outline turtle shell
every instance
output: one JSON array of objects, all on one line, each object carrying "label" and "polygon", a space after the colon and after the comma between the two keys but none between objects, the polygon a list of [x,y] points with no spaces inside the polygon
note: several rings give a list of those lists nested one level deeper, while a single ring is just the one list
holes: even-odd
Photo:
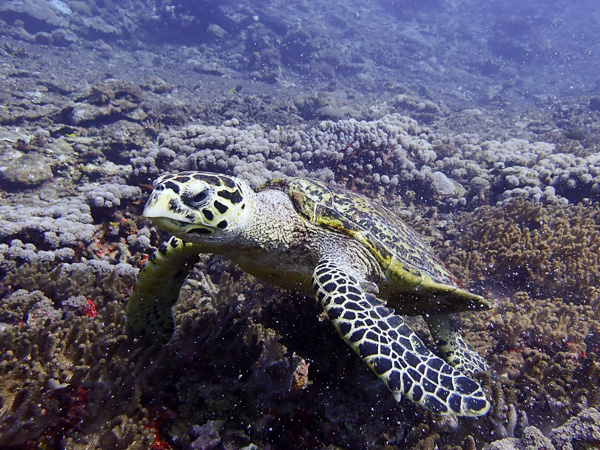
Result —
[{"label": "turtle shell", "polygon": [[287,193],[292,201],[298,213],[314,224],[349,235],[361,243],[372,254],[382,267],[388,281],[388,290],[402,297],[400,302],[394,306],[400,313],[407,314],[437,313],[487,309],[489,305],[483,298],[465,290],[462,282],[450,272],[433,252],[429,245],[411,228],[387,209],[358,194],[315,180],[298,178],[272,180],[258,189],[278,189]]}]

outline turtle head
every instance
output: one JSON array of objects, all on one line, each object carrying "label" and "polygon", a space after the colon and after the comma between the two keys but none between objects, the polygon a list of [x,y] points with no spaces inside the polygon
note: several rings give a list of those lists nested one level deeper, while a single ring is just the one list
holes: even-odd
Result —
[{"label": "turtle head", "polygon": [[160,228],[188,242],[215,244],[225,244],[239,234],[245,227],[249,219],[249,203],[254,193],[246,183],[234,177],[206,172],[183,172],[172,175],[165,175],[154,182],[154,189],[146,204],[143,215],[149,218]]}]

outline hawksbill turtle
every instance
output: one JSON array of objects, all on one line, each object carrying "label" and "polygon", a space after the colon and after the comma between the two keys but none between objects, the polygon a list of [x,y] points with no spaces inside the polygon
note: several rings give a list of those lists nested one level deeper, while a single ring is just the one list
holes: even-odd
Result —
[{"label": "hawksbill turtle", "polygon": [[[174,328],[172,310],[187,275],[201,253],[221,254],[249,273],[270,283],[314,295],[342,338],[367,364],[391,391],[398,402],[403,396],[436,413],[463,416],[485,415],[490,406],[480,385],[468,375],[488,369],[487,363],[461,336],[451,322],[450,313],[490,308],[482,297],[466,291],[416,232],[388,210],[363,196],[312,179],[294,178],[272,180],[254,190],[241,179],[223,174],[203,172],[183,172],[161,176],[156,182],[142,214],[173,237],[160,246],[140,271],[127,305],[127,319],[134,333],[161,343],[171,336]],[[430,350],[400,316],[421,314],[428,325],[441,358]]]}]

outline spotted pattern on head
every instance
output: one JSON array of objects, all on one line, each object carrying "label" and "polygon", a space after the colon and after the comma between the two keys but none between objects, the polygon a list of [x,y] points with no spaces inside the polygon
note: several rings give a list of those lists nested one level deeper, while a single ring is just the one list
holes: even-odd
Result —
[{"label": "spotted pattern on head", "polygon": [[181,173],[164,175],[155,182],[154,190],[147,203],[144,215],[154,218],[158,226],[176,235],[203,236],[212,235],[227,228],[237,221],[246,206],[241,182],[235,178],[225,175],[202,172],[183,172]]}]

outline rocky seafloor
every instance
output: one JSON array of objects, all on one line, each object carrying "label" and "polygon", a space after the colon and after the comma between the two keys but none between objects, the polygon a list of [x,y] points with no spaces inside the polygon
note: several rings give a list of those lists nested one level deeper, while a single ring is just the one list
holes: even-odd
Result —
[{"label": "rocky seafloor", "polygon": [[[468,100],[437,66],[455,70],[466,52],[440,53],[407,71],[406,83],[394,82],[394,71],[415,53],[433,51],[437,37],[417,25],[416,12],[408,9],[408,44],[383,57],[357,45],[340,50],[341,41],[375,11],[361,10],[362,17],[344,10],[328,30],[290,25],[290,11],[262,5],[260,21],[250,3],[232,15],[228,1],[212,9],[203,45],[155,42],[166,37],[162,24],[193,28],[199,21],[182,10],[182,2],[142,3],[136,8],[104,2],[26,0],[0,4],[0,98],[0,448],[185,448],[208,449],[261,448],[445,448],[449,449],[592,448],[600,446],[600,206],[600,91],[575,90],[564,98],[534,93],[525,101],[519,93],[529,81],[518,64],[493,66],[493,54],[534,47],[542,60],[547,43],[529,40],[528,24],[513,18],[497,18],[502,34],[492,36],[489,55],[477,53],[481,78],[474,77]],[[493,407],[484,418],[439,417],[403,400],[399,403],[340,339],[312,299],[263,284],[219,257],[202,255],[185,286],[175,310],[177,330],[167,346],[150,348],[129,335],[123,311],[138,269],[165,237],[140,215],[154,179],[162,173],[184,170],[220,171],[242,177],[253,185],[281,175],[313,177],[364,193],[389,207],[426,237],[447,265],[472,289],[493,301],[492,311],[458,316],[462,331],[491,366],[493,373],[479,375]],[[416,317],[411,322],[426,341],[430,339],[424,323]],[[521,40],[507,40],[505,33],[521,33]],[[486,101],[467,108],[474,98]],[[559,83],[550,75],[545,85]],[[513,82],[500,82],[509,73]]]}]

